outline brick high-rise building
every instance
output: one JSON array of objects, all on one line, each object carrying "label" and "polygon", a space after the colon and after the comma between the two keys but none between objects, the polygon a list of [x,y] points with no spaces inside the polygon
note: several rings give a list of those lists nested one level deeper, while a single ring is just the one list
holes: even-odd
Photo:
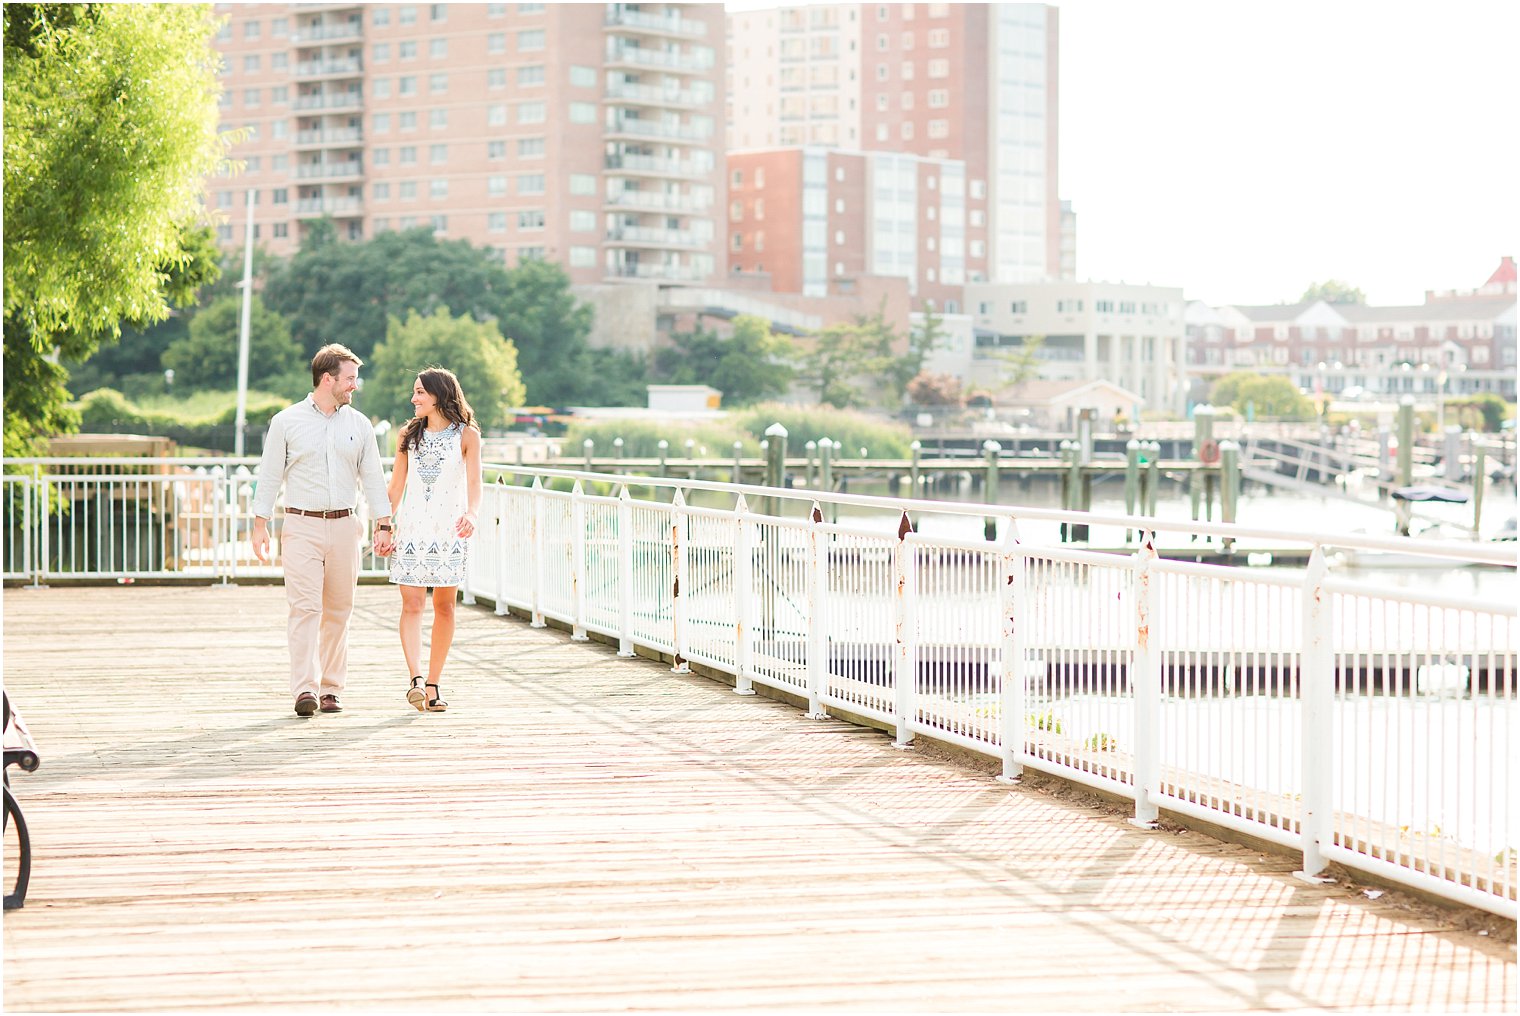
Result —
[{"label": "brick high-rise building", "polygon": [[492,248],[509,263],[532,256],[558,261],[581,284],[630,277],[689,283],[723,276],[725,236],[716,219],[725,202],[723,152],[723,9],[717,4],[311,4],[216,4],[228,21],[216,44],[226,59],[223,128],[251,126],[254,135],[233,149],[247,171],[207,181],[210,204],[228,215],[219,236],[228,245],[243,241],[244,192],[257,190],[257,239],[274,253],[288,253],[319,218],[331,217],[343,239],[362,239],[387,230],[431,225],[436,234]]},{"label": "brick high-rise building", "polygon": [[[1058,11],[1044,4],[844,4],[737,12],[729,16],[729,147],[749,158],[764,150],[807,146],[914,156],[939,163],[957,163],[964,183],[964,282],[1022,282],[1063,277],[1061,204],[1058,194]],[[851,240],[870,250],[877,242],[870,230]]]}]

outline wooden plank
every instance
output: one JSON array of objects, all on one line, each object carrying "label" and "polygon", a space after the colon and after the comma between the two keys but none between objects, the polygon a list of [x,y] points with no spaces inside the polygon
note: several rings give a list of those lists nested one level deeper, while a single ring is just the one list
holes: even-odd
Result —
[{"label": "wooden plank", "polygon": [[360,588],[343,715],[297,719],[288,702],[281,588],[140,587],[6,590],[4,678],[43,752],[43,768],[15,779],[38,852],[28,906],[4,918],[4,989],[11,1010],[82,1010],[344,1006],[464,1010],[793,1008],[1126,1010],[1332,1008],[1503,1009],[1514,1001],[1513,950],[1435,915],[1292,879],[1293,862],[1187,832],[1141,832],[1114,815],[891,746],[887,736],[838,721],[812,721],[775,700],[739,697],[723,686],[477,609],[459,608],[460,631],[445,688],[451,712],[424,716],[405,705],[394,589]]}]

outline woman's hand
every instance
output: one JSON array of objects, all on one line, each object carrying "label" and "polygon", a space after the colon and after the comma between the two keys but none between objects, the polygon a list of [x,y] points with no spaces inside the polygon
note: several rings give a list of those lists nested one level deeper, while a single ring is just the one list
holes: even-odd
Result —
[{"label": "woman's hand", "polygon": [[387,557],[394,551],[394,539],[391,531],[376,529],[372,541],[372,549],[375,555],[381,557]]},{"label": "woman's hand", "polygon": [[476,513],[467,511],[456,521],[456,533],[463,538],[469,538],[474,535],[476,528]]}]

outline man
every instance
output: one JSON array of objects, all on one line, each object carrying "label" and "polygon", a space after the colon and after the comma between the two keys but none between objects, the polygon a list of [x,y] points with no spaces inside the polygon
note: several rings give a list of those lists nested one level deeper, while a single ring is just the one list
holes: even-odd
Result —
[{"label": "man", "polygon": [[350,406],[362,361],[346,347],[334,343],[320,349],[311,362],[313,390],[306,399],[279,412],[271,421],[257,475],[252,542],[258,561],[268,562],[270,545],[268,525],[281,484],[286,488],[282,544],[285,587],[289,605],[288,638],[291,664],[290,685],[296,714],[307,718],[317,711],[333,714],[342,710],[340,698],[346,680],[347,632],[357,582],[362,528],[355,510],[358,486],[362,483],[367,504],[386,513],[377,519],[374,547],[382,555],[390,553],[392,540],[388,495],[374,434],[368,420]]}]

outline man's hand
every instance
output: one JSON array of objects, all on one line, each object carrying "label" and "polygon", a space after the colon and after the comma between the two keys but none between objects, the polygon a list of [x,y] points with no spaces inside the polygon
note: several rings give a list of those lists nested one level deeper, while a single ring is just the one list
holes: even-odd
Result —
[{"label": "man's hand", "polygon": [[394,539],[392,531],[377,529],[373,535],[372,546],[373,552],[380,557],[387,557],[394,551]]},{"label": "man's hand", "polygon": [[269,563],[270,542],[268,527],[268,520],[255,515],[251,537],[253,552],[260,563]]}]

